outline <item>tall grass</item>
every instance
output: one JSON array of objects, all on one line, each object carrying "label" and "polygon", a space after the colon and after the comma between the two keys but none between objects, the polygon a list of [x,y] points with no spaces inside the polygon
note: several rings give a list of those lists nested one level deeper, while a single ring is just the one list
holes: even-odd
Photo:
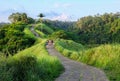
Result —
[{"label": "tall grass", "polygon": [[43,38],[47,37],[47,35],[40,31],[36,29],[35,31],[39,34],[41,38]]},{"label": "tall grass", "polygon": [[24,33],[29,36],[35,38],[34,34],[30,31],[30,27],[29,26],[24,29]]},{"label": "tall grass", "polygon": [[44,43],[45,45],[45,40],[42,41],[42,42],[31,47],[22,51],[15,55],[11,57],[6,58],[3,56],[0,57],[0,81],[54,81],[55,78],[60,74],[63,69],[63,68],[59,60],[55,57],[49,56],[49,55],[45,48]]},{"label": "tall grass", "polygon": [[70,40],[57,40],[55,44],[56,49],[59,51],[64,55],[74,60],[76,60],[90,65],[103,69],[106,73],[108,77],[110,80],[111,81],[120,81],[120,44],[109,44],[103,45],[96,47],[87,49],[86,50],[83,46],[72,41],[73,42],[68,44],[69,41],[70,43]]},{"label": "tall grass", "polygon": [[[71,40],[57,39],[59,40],[56,40],[55,44],[55,48],[59,51],[65,56],[67,56],[72,59],[77,60],[76,58],[76,54],[78,56],[80,54],[81,50],[84,50],[84,46]],[[74,57],[75,57],[75,58],[74,59]]]},{"label": "tall grass", "polygon": [[54,32],[51,28],[44,24],[43,24],[39,23],[41,24],[36,24],[35,29],[40,31],[47,35],[52,34]]}]

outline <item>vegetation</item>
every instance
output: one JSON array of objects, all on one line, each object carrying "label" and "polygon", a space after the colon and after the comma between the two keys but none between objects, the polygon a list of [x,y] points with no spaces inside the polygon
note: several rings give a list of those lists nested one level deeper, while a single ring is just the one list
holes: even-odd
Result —
[{"label": "vegetation", "polygon": [[34,23],[35,21],[33,18],[29,17],[28,17],[26,13],[22,13],[16,12],[18,13],[12,13],[9,17],[8,19],[13,23],[20,22],[26,23],[31,24],[29,23]]},{"label": "vegetation", "polygon": [[119,58],[120,60],[120,45],[118,44],[112,44],[100,45],[100,46],[88,49],[84,49],[86,48],[84,47],[80,44],[74,42],[70,40],[57,40],[55,44],[55,48],[59,51],[65,56],[69,57],[71,59],[79,61],[90,65],[98,67],[104,70],[111,81],[119,81],[120,79],[120,75],[119,77],[120,72],[120,68],[119,70],[120,65],[119,62],[120,62]]},{"label": "vegetation", "polygon": [[43,30],[43,26],[42,25],[43,19],[42,18],[46,16],[42,13],[41,13],[37,16],[40,17],[41,28],[41,32]]},{"label": "vegetation", "polygon": [[[62,72],[63,68],[59,60],[55,57],[49,56],[48,53],[45,48],[45,39],[51,39],[55,40],[55,48],[59,51],[65,56],[70,58],[71,59],[85,63],[93,66],[98,67],[104,70],[111,81],[120,81],[120,59],[120,27],[120,13],[109,13],[111,14],[106,13],[102,15],[89,16],[81,18],[76,22],[72,22],[54,21],[42,19],[45,16],[41,13],[39,14],[40,20],[35,21],[32,17],[28,17],[26,13],[17,13],[10,14],[9,19],[12,23],[6,23],[8,24],[1,23],[0,26],[0,80],[5,81],[52,81]],[[35,31],[40,35],[40,38],[35,37],[31,30],[31,26],[34,26]],[[85,47],[89,45],[91,45],[89,47]]]},{"label": "vegetation", "polygon": [[11,57],[6,58],[2,56],[0,58],[0,80],[3,81],[52,81],[60,74],[63,69],[63,68],[59,60],[55,57],[49,56],[48,53],[45,48],[44,43],[45,45],[45,40],[42,41],[42,42],[29,48],[22,51],[18,53]]},{"label": "vegetation", "polygon": [[64,39],[67,38],[67,34],[64,32],[66,31],[60,30],[58,31],[57,31],[51,34],[50,37],[51,38],[53,39],[62,38]]},{"label": "vegetation", "polygon": [[114,13],[116,14],[110,13],[111,14],[106,13],[102,15],[101,15],[89,16],[81,18],[76,22],[76,28],[75,26],[76,30],[75,30],[77,34],[78,32],[79,41],[84,44],[96,44],[111,43],[120,43],[120,34],[119,36],[120,30],[120,13]]},{"label": "vegetation", "polygon": [[[47,25],[43,24],[39,23],[41,24],[36,24],[35,29],[38,30],[44,33],[44,34],[49,35],[53,33],[53,30],[49,27]],[[41,30],[41,26],[42,27],[42,31]]]},{"label": "vegetation", "polygon": [[47,19],[42,22],[45,23],[47,26],[48,24],[50,28],[51,27],[55,30],[61,30],[62,29],[67,31],[71,31],[75,26],[75,22],[69,21],[57,21],[59,20],[53,21]]},{"label": "vegetation", "polygon": [[0,28],[0,51],[4,53],[6,55],[10,54],[11,55],[12,55],[18,52],[19,51],[31,46],[32,45],[34,44],[35,40],[36,39],[27,35],[23,32],[25,27],[28,26],[26,24],[22,23],[12,23],[14,24],[6,25],[4,27]]},{"label": "vegetation", "polygon": [[36,38],[32,32],[31,33],[30,28],[32,27],[28,26],[24,28],[24,33],[28,36],[34,38]]}]

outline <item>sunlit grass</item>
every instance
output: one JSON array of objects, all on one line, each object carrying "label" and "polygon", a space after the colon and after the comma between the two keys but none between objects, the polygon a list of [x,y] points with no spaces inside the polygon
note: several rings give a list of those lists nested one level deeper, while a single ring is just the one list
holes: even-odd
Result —
[{"label": "sunlit grass", "polygon": [[44,24],[39,23],[41,24],[36,24],[35,29],[36,29],[47,35],[50,34],[52,34],[54,32],[51,28]]},{"label": "sunlit grass", "polygon": [[[103,45],[96,47],[87,49],[86,50],[83,46],[72,41],[72,42],[69,40],[57,40],[55,44],[56,49],[59,51],[65,56],[69,57],[71,59],[79,61],[93,66],[100,68],[104,70],[111,81],[120,81],[120,68],[119,70],[120,66],[120,44],[109,44]],[[70,42],[72,43],[67,43]]]},{"label": "sunlit grass", "polygon": [[40,36],[41,37],[43,38],[47,36],[47,35],[40,31],[36,29],[36,31]]},{"label": "sunlit grass", "polygon": [[35,38],[34,34],[30,31],[30,27],[25,27],[24,32],[25,34],[31,37],[34,37]]},{"label": "sunlit grass", "polygon": [[63,68],[59,60],[55,57],[49,56],[48,52],[46,50],[44,45],[46,40],[42,40],[41,43],[35,45],[18,53],[13,56],[7,57],[9,58],[1,57],[0,62],[0,79],[3,81],[52,81],[60,74],[63,69]]}]

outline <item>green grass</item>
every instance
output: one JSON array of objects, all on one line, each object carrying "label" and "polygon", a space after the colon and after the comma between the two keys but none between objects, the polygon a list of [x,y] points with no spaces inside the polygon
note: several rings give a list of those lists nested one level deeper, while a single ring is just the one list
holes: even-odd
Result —
[{"label": "green grass", "polygon": [[[80,44],[74,42],[70,40],[57,40],[55,43],[55,48],[63,54],[63,55],[68,57],[74,60],[76,60],[90,65],[103,69],[106,73],[106,74],[110,80],[111,81],[120,81],[120,44],[108,44],[99,46],[92,48],[86,49]],[[70,42],[72,43],[69,43]]]},{"label": "green grass", "polygon": [[58,77],[61,72],[62,72],[63,68],[63,67],[60,62],[56,57],[49,56],[49,55],[45,48],[45,44],[44,46],[46,40],[42,40],[41,43],[35,45],[20,52],[13,56],[11,56],[7,58],[6,58],[2,56],[0,58],[0,81],[54,81],[55,78]]},{"label": "green grass", "polygon": [[34,34],[30,31],[30,27],[28,26],[29,27],[25,27],[24,32],[25,34],[31,37],[35,38]]},{"label": "green grass", "polygon": [[54,32],[51,28],[44,24],[36,24],[35,29],[40,31],[46,35],[52,34]]},{"label": "green grass", "polygon": [[63,55],[75,60],[77,60],[76,56],[78,56],[80,54],[81,50],[84,50],[84,46],[71,40],[57,39],[59,40],[56,40],[55,44],[55,48],[63,54]]},{"label": "green grass", "polygon": [[40,31],[36,29],[35,31],[39,34],[41,38],[43,38],[47,37],[47,35]]}]

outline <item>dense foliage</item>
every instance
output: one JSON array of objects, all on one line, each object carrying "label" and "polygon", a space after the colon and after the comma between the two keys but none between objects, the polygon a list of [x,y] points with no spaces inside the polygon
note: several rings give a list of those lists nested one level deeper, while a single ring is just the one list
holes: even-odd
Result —
[{"label": "dense foliage", "polygon": [[87,43],[88,44],[93,44],[94,42],[94,44],[98,43],[96,44],[111,43],[116,43],[114,42],[120,43],[120,13],[114,13],[116,14],[110,13],[111,14],[104,13],[106,14],[101,15],[89,16],[81,18],[76,22],[76,30],[78,34],[79,38],[79,42],[80,41],[85,44]]},{"label": "dense foliage", "polygon": [[28,47],[34,44],[35,40],[34,38],[27,35],[23,32],[25,27],[28,26],[26,24],[22,23],[15,23],[13,24],[3,26],[5,27],[0,28],[0,51],[1,51],[7,55],[10,54],[12,55],[18,51],[19,51]]},{"label": "dense foliage", "polygon": [[74,28],[75,24],[75,22],[69,21],[56,21],[58,20],[55,21],[47,20],[42,21],[47,25],[48,25],[54,29],[54,30],[58,30],[62,29],[68,31]]},{"label": "dense foliage", "polygon": [[29,48],[22,51],[18,53],[11,57],[6,58],[2,56],[0,56],[0,81],[52,81],[60,74],[63,69],[62,65],[59,60],[55,57],[49,56],[47,50],[46,50],[44,45],[45,43],[44,39],[42,42]]},{"label": "dense foliage", "polygon": [[98,67],[104,70],[109,78],[110,80],[111,81],[120,81],[120,68],[119,70],[120,66],[120,45],[118,44],[110,44],[102,45],[94,48],[90,48],[88,49],[87,47],[87,49],[80,44],[70,40],[57,40],[55,44],[55,48],[59,51],[65,56],[69,57],[71,59],[79,61],[90,65]]},{"label": "dense foliage", "polygon": [[38,30],[47,35],[49,35],[53,33],[53,29],[51,29],[48,25],[39,23],[40,24],[36,24],[35,27],[35,29]]},{"label": "dense foliage", "polygon": [[31,24],[29,23],[34,23],[35,21],[33,18],[29,17],[28,17],[26,13],[22,13],[16,12],[18,13],[12,13],[9,17],[8,19],[13,23],[20,22],[26,23]]}]

